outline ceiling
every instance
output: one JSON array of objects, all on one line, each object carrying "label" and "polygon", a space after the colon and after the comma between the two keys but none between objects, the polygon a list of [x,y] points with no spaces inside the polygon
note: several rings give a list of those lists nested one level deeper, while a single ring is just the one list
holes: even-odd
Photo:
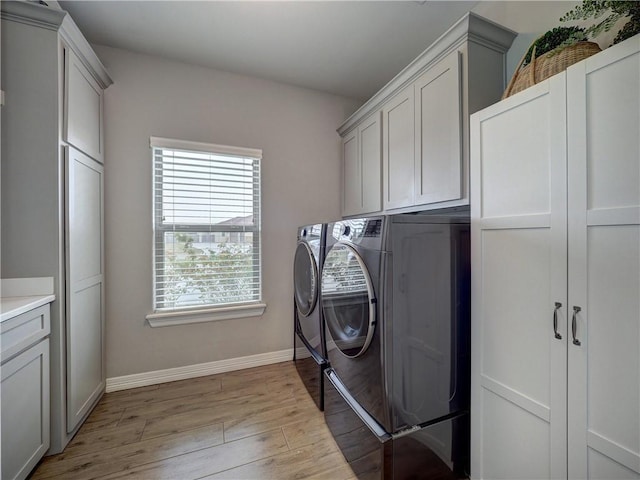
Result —
[{"label": "ceiling", "polygon": [[68,11],[91,43],[105,45],[241,74],[263,78],[361,100],[368,99],[463,15],[471,10],[517,31],[546,31],[549,17],[555,20],[577,2],[465,1],[167,1],[60,0],[60,6]]}]

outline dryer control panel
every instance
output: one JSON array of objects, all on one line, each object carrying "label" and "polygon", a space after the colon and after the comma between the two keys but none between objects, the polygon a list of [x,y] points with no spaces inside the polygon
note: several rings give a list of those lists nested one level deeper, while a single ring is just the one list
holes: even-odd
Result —
[{"label": "dryer control panel", "polygon": [[335,241],[344,241],[371,249],[379,249],[382,244],[382,238],[384,217],[370,217],[372,218],[349,219],[336,222],[330,232],[331,235]]}]

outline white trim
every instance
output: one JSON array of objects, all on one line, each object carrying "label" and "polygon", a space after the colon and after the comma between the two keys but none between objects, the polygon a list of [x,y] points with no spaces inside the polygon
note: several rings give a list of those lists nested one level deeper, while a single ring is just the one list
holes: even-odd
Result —
[{"label": "white trim", "polygon": [[79,59],[91,73],[103,90],[114,83],[105,68],[69,14],[58,7],[54,8],[46,7],[35,2],[19,1],[12,2],[0,1],[1,18],[58,32],[66,44],[78,54]]},{"label": "white trim", "polygon": [[640,473],[640,455],[634,451],[603,436],[591,430],[587,430],[587,446],[599,453],[602,454],[637,474]]},{"label": "white trim", "polygon": [[59,31],[61,37],[66,43],[77,55],[80,62],[86,67],[103,90],[107,88],[114,82],[104,66],[93,50],[91,46],[75,23],[70,15],[66,14],[64,18]]},{"label": "white trim", "polygon": [[0,1],[1,18],[50,30],[57,31],[68,13],[61,10],[53,9],[31,2],[8,2]]},{"label": "white trim", "polygon": [[225,320],[239,318],[245,318],[262,316],[267,306],[265,303],[249,304],[205,309],[169,311],[163,312],[161,311],[146,315],[146,319],[151,327],[160,327]]},{"label": "white trim", "polygon": [[106,393],[187,379],[245,369],[293,360],[293,349],[284,350],[204,363],[186,366],[110,378],[106,379]]},{"label": "white trim", "polygon": [[170,149],[194,151],[201,152],[206,151],[206,152],[259,159],[262,159],[262,150],[258,149],[223,145],[189,141],[150,136],[150,148],[166,148]]}]

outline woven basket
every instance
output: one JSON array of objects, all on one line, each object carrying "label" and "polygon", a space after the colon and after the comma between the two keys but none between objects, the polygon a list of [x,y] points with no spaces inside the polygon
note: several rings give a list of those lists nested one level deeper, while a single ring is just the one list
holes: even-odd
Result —
[{"label": "woven basket", "polygon": [[504,99],[552,76],[563,71],[571,65],[601,51],[597,43],[582,41],[569,46],[556,49],[543,55],[537,59],[535,56],[535,46],[532,52],[530,63],[522,67],[526,54],[522,58],[502,97]]}]

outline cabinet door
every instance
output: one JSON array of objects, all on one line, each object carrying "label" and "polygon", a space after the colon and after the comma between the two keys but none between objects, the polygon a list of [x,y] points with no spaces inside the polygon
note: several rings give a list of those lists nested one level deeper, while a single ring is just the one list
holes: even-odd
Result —
[{"label": "cabinet door", "polygon": [[367,118],[358,128],[360,152],[361,163],[362,167],[362,198],[361,213],[371,213],[381,211],[381,131],[380,112],[376,112],[375,114]]},{"label": "cabinet door", "polygon": [[462,195],[462,98],[460,58],[459,52],[455,51],[420,77],[415,84],[416,143],[415,184],[415,204],[440,202],[459,199]]},{"label": "cabinet door", "polygon": [[362,167],[361,163],[358,133],[357,128],[344,137],[342,143],[343,171],[343,205],[342,216],[354,215],[360,213],[362,202]]},{"label": "cabinet door", "polygon": [[[566,477],[566,340],[567,335],[566,308],[566,165],[565,78],[562,74],[471,116],[472,320],[471,477],[475,479],[545,479]],[[554,316],[558,326],[554,332]]]},{"label": "cabinet door", "polygon": [[569,341],[569,398],[569,479],[640,479],[640,151],[640,37],[636,36],[570,68],[567,72],[569,147],[569,306],[581,308],[576,314],[576,342]]},{"label": "cabinet door", "polygon": [[2,448],[1,477],[5,479],[25,479],[49,447],[50,441],[49,430],[50,426],[49,371],[49,340],[45,339],[2,365],[1,372],[0,401],[1,407],[1,442]]},{"label": "cabinet door", "polygon": [[105,384],[104,368],[103,285],[103,170],[102,165],[73,148],[67,148],[66,194],[67,200],[66,230],[67,282],[66,356],[67,368],[67,428],[70,433],[93,406],[104,390]]},{"label": "cabinet door", "polygon": [[103,91],[80,60],[70,49],[65,48],[65,85],[64,136],[66,141],[86,154],[99,161],[103,161],[102,115],[103,111]]},{"label": "cabinet door", "polygon": [[343,216],[377,212],[381,210],[381,129],[380,112],[376,112],[361,123],[358,127],[343,138]]},{"label": "cabinet door", "polygon": [[404,207],[413,205],[414,197],[414,141],[415,137],[414,122],[414,90],[412,84],[392,98],[383,108],[383,206],[385,210]]}]

